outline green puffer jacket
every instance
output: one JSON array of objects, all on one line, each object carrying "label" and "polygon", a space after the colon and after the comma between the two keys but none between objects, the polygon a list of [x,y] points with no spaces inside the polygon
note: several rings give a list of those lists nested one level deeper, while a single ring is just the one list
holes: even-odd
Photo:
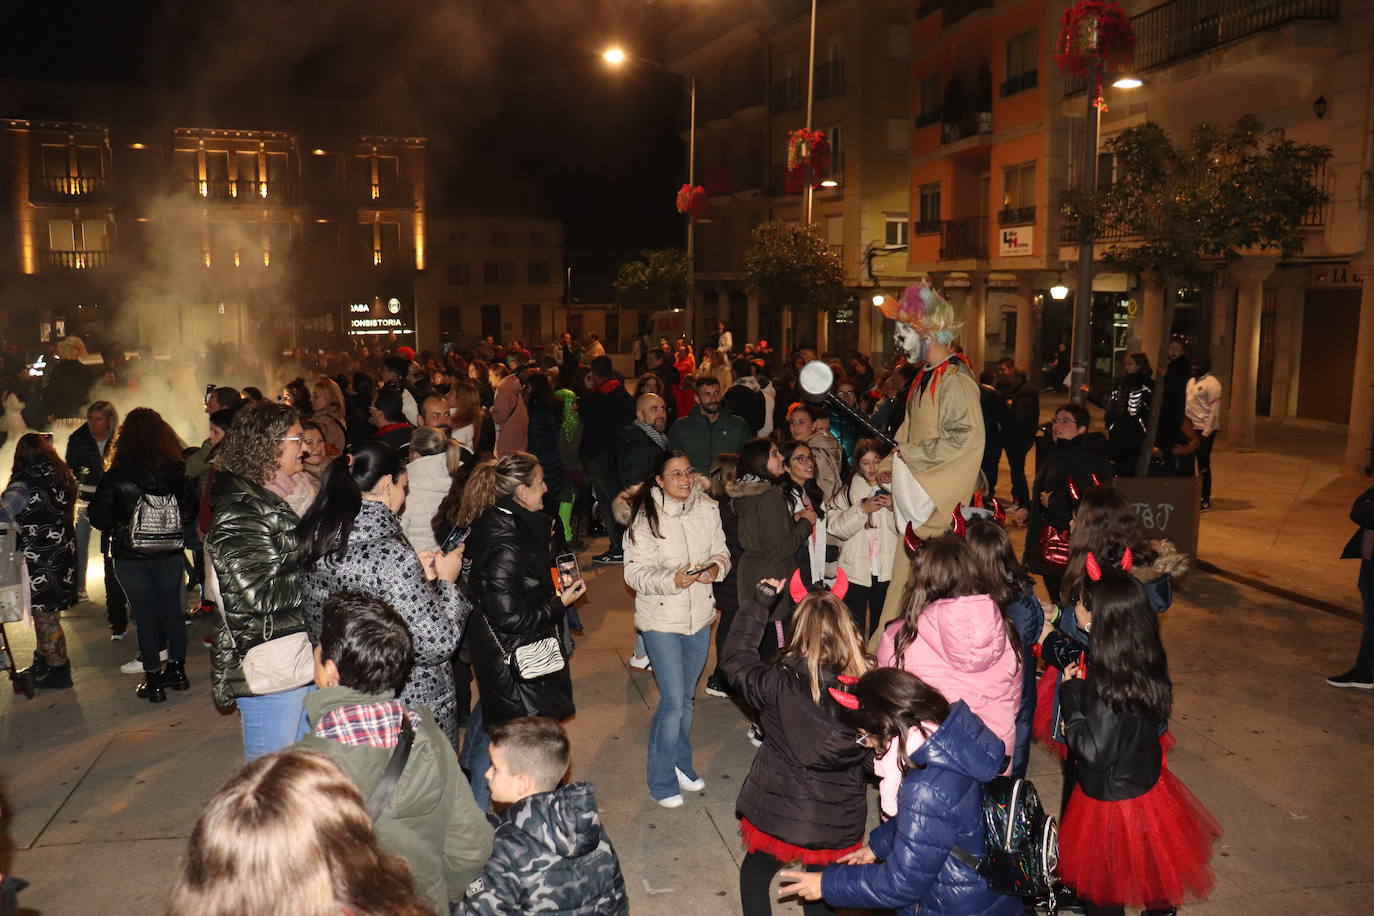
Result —
[{"label": "green puffer jacket", "polygon": [[725,452],[737,453],[743,445],[753,437],[753,431],[745,421],[735,415],[726,403],[721,402],[719,415],[714,423],[708,421],[698,405],[688,415],[675,421],[667,434],[669,448],[682,450],[686,453],[696,471],[703,475],[708,474],[716,456]]},{"label": "green puffer jacket", "polygon": [[[479,874],[492,852],[493,829],[477,806],[448,739],[424,706],[408,707],[420,719],[412,749],[392,798],[375,823],[378,839],[388,851],[406,860],[415,879],[416,890],[433,902],[438,913],[449,913],[449,903],[461,899],[468,884]],[[387,703],[393,697],[369,694],[338,685],[310,693],[304,701],[313,732],[294,747],[322,753],[340,767],[366,801],[372,796],[395,750],[394,738],[389,746],[351,745],[315,733],[325,715],[341,707]],[[399,729],[399,716],[393,715],[378,722],[390,733]]]},{"label": "green puffer jacket", "polygon": [[296,530],[299,518],[286,502],[265,488],[223,470],[215,475],[212,499],[213,519],[205,541],[219,582],[224,625],[217,626],[212,649],[212,696],[217,706],[227,707],[238,697],[251,695],[239,661],[248,650],[270,639],[305,631]]}]

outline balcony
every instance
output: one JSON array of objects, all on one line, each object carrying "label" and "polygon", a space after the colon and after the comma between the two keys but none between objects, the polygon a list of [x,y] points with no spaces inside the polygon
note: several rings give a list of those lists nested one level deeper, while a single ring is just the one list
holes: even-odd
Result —
[{"label": "balcony", "polygon": [[77,203],[84,199],[103,197],[110,189],[110,179],[103,177],[69,176],[31,176],[30,181],[30,196],[32,200],[39,202]]},{"label": "balcony", "polygon": [[815,72],[815,96],[817,100],[841,96],[845,93],[844,70],[844,60],[831,60],[817,66]]},{"label": "balcony", "polygon": [[1032,206],[1013,208],[1007,207],[998,212],[998,226],[1011,226],[1034,225],[1036,215],[1036,206]]},{"label": "balcony", "polygon": [[981,260],[988,258],[988,217],[971,217],[944,221],[941,236],[940,260]]},{"label": "balcony", "polygon": [[772,105],[773,113],[781,113],[794,110],[800,110],[803,106],[803,93],[800,76],[793,76],[774,82],[772,89]]},{"label": "balcony", "polygon": [[1000,86],[1000,97],[1004,98],[1026,90],[1033,89],[1038,86],[1038,70],[1030,70],[1007,79]]},{"label": "balcony", "polygon": [[939,123],[943,113],[941,108],[937,106],[931,110],[923,112],[914,118],[915,127],[920,128]]},{"label": "balcony", "polygon": [[944,11],[944,26],[947,27],[953,24],[977,11],[993,8],[993,0],[945,0],[943,5]]},{"label": "balcony", "polygon": [[295,203],[298,197],[297,188],[294,183],[281,181],[261,181],[242,179],[231,180],[223,179],[188,180],[192,195],[202,200],[213,202],[250,204],[254,205]]},{"label": "balcony", "polygon": [[44,267],[60,269],[78,270],[102,268],[108,266],[111,252],[107,251],[69,250],[47,250],[42,253]]},{"label": "balcony", "polygon": [[[1297,21],[1333,19],[1339,15],[1339,0],[1172,0],[1133,17],[1131,21],[1136,38],[1132,71],[1142,72],[1161,67],[1269,29]],[[1081,77],[1066,78],[1064,93],[1068,96],[1084,91],[1087,82]]]}]

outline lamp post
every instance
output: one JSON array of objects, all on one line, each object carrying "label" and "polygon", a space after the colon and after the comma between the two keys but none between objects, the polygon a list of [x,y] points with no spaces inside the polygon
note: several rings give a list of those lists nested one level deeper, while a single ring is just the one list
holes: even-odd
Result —
[{"label": "lamp post", "polygon": [[[618,67],[631,60],[648,66],[664,75],[687,92],[689,104],[689,119],[688,166],[687,183],[689,188],[695,188],[694,168],[695,162],[696,85],[695,75],[685,77],[672,71],[655,61],[630,54],[618,47],[610,47],[602,53],[603,61],[614,67]],[[694,343],[695,319],[695,214],[690,208],[685,215],[686,221],[687,290],[686,309],[687,336],[689,343]]]},{"label": "lamp post", "polygon": [[[815,52],[817,0],[811,0],[810,8],[809,29],[807,100],[805,126],[808,137],[811,131],[814,109]],[[812,165],[812,158],[808,150],[806,176],[806,181],[804,189],[804,226],[812,225],[814,195]]]}]

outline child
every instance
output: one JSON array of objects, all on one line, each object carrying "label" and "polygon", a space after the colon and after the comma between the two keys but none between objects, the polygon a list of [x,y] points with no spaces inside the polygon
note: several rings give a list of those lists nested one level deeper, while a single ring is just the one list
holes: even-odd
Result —
[{"label": "child", "polygon": [[779,888],[780,896],[796,893],[811,901],[822,897],[833,906],[897,910],[900,916],[1021,916],[1022,901],[993,891],[983,878],[949,854],[956,845],[976,856],[983,855],[985,831],[982,809],[982,784],[999,773],[1004,757],[1003,744],[961,700],[951,704],[938,691],[906,671],[882,667],[862,676],[845,700],[845,722],[858,729],[860,738],[880,754],[904,742],[919,746],[910,756],[902,755],[901,804],[896,816],[871,832],[868,845],[845,856],[819,874],[785,871],[783,877],[794,881]]},{"label": "child", "polygon": [[[950,701],[961,700],[1003,741],[1008,760],[1015,751],[1015,721],[1021,693],[1020,650],[996,603],[978,586],[971,548],[962,537],[945,536],[929,539],[915,555],[903,599],[904,617],[888,625],[880,640],[877,656],[879,666],[899,666],[937,689]],[[895,806],[897,784],[894,749],[878,771],[883,780],[880,794],[885,814]]]},{"label": "child", "polygon": [[[771,914],[770,882],[786,862],[799,860],[810,869],[823,866],[858,848],[863,838],[867,812],[864,771],[869,751],[855,742],[852,729],[840,722],[841,708],[826,689],[861,675],[871,667],[861,638],[842,599],[844,587],[837,583],[837,595],[824,591],[807,592],[795,573],[791,590],[797,603],[790,640],[772,663],[761,660],[758,647],[771,607],[754,597],[741,604],[727,639],[722,669],[739,697],[758,712],[765,737],[739,794],[737,806],[746,853],[740,867],[740,895],[745,916]],[[808,915],[831,912],[824,904],[806,906]],[[762,582],[781,591],[782,580],[766,579]]]},{"label": "child", "polygon": [[466,896],[454,905],[453,914],[505,914],[539,912],[571,914],[629,914],[629,904],[618,859],[601,822],[592,785],[581,781],[560,786],[569,768],[570,741],[558,722],[549,718],[525,717],[491,728],[491,765],[487,774],[493,801],[510,806],[497,824],[493,853],[480,875],[468,886]]},{"label": "child", "polygon": [[1021,650],[1021,694],[1015,717],[1015,747],[1010,774],[1014,778],[1024,778],[1028,768],[1032,721],[1036,703],[1036,675],[1037,661],[1034,648],[1044,627],[1044,611],[1034,591],[1034,583],[1024,566],[1017,560],[1010,538],[1000,523],[984,519],[969,522],[966,539],[970,548],[979,585],[997,604],[1017,635]]},{"label": "child", "polygon": [[339,592],[324,604],[319,643],[315,650],[315,683],[319,689],[305,697],[305,709],[313,731],[296,746],[328,756],[369,800],[388,765],[401,734],[401,717],[406,715],[414,728],[414,742],[393,796],[376,821],[376,830],[383,847],[407,860],[419,891],[444,913],[450,901],[458,899],[490,855],[492,831],[476,804],[452,747],[427,708],[408,706],[395,698],[410,673],[413,648],[410,632],[401,616],[381,599],[361,593]]},{"label": "child", "polygon": [[1066,742],[1077,765],[1071,799],[1060,828],[1060,876],[1084,901],[1088,916],[1122,916],[1124,906],[1149,908],[1147,914],[1172,914],[1177,903],[1204,898],[1212,887],[1211,842],[1222,833],[1217,823],[1180,781],[1168,771],[1165,753],[1172,742],[1165,736],[1173,698],[1165,651],[1160,641],[1158,617],[1141,582],[1118,568],[1100,568],[1095,556],[1087,554],[1083,602],[1091,613],[1094,654],[1090,665],[1069,664],[1060,693]]}]

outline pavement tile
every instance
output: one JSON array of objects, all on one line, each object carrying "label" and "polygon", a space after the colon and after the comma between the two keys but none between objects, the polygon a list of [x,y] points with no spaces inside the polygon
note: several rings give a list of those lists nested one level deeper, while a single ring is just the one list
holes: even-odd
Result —
[{"label": "pavement tile", "polygon": [[73,845],[41,846],[21,854],[14,863],[13,873],[29,880],[32,884],[20,897],[21,913],[48,916],[110,916],[142,912],[161,913],[165,908],[167,895],[179,872],[185,845],[183,838],[85,842]]}]

